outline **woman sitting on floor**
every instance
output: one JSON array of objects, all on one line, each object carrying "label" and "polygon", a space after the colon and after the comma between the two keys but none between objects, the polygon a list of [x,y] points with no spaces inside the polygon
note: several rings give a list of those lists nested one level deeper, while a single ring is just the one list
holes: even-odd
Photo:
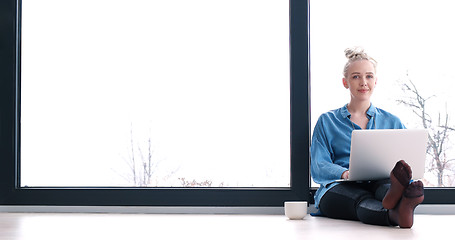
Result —
[{"label": "woman sitting on floor", "polygon": [[347,179],[349,175],[349,164],[351,132],[356,129],[400,129],[405,128],[399,118],[371,104],[370,99],[377,83],[376,70],[376,61],[365,53],[363,49],[355,48],[345,50],[345,54],[348,60],[344,68],[343,86],[350,91],[350,102],[341,108],[322,114],[319,118],[314,130],[311,147],[311,171],[314,181],[320,185],[315,195],[315,204],[321,215],[332,218],[352,220],[359,220],[364,223],[378,225],[399,226],[403,228],[409,228],[413,226],[414,208],[424,200],[422,181],[411,181],[412,171],[409,165],[404,160],[398,161],[390,174],[390,179],[381,181],[372,181],[359,183],[355,182],[333,182],[338,179]]}]

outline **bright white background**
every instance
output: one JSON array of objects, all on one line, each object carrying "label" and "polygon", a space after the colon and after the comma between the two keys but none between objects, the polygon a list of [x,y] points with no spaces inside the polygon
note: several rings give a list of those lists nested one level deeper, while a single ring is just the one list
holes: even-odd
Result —
[{"label": "bright white background", "polygon": [[[288,6],[286,1],[165,1],[81,1],[23,0],[22,57],[22,185],[98,185],[107,186],[128,185],[128,171],[124,159],[128,156],[131,128],[136,140],[143,143],[151,136],[155,161],[159,162],[153,185],[179,185],[178,177],[199,181],[212,180],[215,186],[223,182],[231,186],[287,186],[289,182],[289,103]],[[455,86],[453,64],[455,35],[452,30],[454,2],[449,0],[424,1],[420,0],[312,0],[311,5],[311,53],[312,125],[321,113],[340,107],[349,101],[349,93],[341,85],[342,69],[345,63],[344,48],[362,45],[378,62],[378,83],[372,103],[399,116],[409,128],[420,127],[419,122],[409,109],[395,102],[402,96],[400,81],[411,79],[424,96],[436,96],[428,102],[433,118],[440,112],[444,115],[446,107],[453,119],[455,101],[452,92]],[[434,182],[434,177],[428,173],[425,177]]]},{"label": "bright white background", "polygon": [[180,186],[179,178],[200,181],[211,180],[214,186],[289,186],[289,128],[289,6],[285,0],[244,0],[222,1],[200,0],[132,0],[128,1],[110,0],[24,0],[22,13],[21,184],[31,186],[131,186],[130,170],[125,162],[130,152],[132,130],[134,143],[146,151],[146,139],[151,138],[155,174],[151,186]]}]

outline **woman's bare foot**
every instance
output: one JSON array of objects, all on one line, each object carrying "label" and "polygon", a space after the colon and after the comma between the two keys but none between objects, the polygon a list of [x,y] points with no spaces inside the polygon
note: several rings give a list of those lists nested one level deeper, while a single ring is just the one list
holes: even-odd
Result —
[{"label": "woman's bare foot", "polygon": [[396,208],[389,210],[389,217],[392,222],[398,225],[402,228],[411,228],[413,225],[414,210],[419,204],[423,202],[424,198],[424,192],[423,183],[420,181],[413,182],[406,188],[400,201]]},{"label": "woman's bare foot", "polygon": [[411,167],[403,160],[398,161],[390,174],[391,185],[382,202],[384,208],[389,209],[393,209],[401,198],[405,189],[407,188],[412,177],[412,172]]}]

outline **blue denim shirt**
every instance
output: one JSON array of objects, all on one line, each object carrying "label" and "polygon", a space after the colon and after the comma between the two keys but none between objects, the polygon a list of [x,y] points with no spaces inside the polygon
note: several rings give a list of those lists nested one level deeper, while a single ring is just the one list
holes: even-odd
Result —
[{"label": "blue denim shirt", "polygon": [[[320,200],[325,193],[331,188],[337,185],[334,181],[341,178],[342,173],[349,169],[350,148],[351,140],[351,135],[353,128],[358,129],[362,129],[350,120],[351,113],[347,110],[347,103],[344,107],[322,114],[319,118],[314,129],[310,151],[311,153],[311,172],[313,180],[320,185],[315,195],[315,206],[318,208]],[[367,125],[367,129],[401,129],[405,128],[399,118],[379,108],[374,107],[371,103],[366,116],[370,119]]]}]

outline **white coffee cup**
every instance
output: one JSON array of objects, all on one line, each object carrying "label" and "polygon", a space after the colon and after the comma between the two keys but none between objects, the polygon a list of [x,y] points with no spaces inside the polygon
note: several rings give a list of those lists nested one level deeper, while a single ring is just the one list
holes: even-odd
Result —
[{"label": "white coffee cup", "polygon": [[291,220],[296,220],[303,219],[307,214],[307,204],[309,204],[305,201],[288,201],[284,203],[285,211],[285,215]]}]

